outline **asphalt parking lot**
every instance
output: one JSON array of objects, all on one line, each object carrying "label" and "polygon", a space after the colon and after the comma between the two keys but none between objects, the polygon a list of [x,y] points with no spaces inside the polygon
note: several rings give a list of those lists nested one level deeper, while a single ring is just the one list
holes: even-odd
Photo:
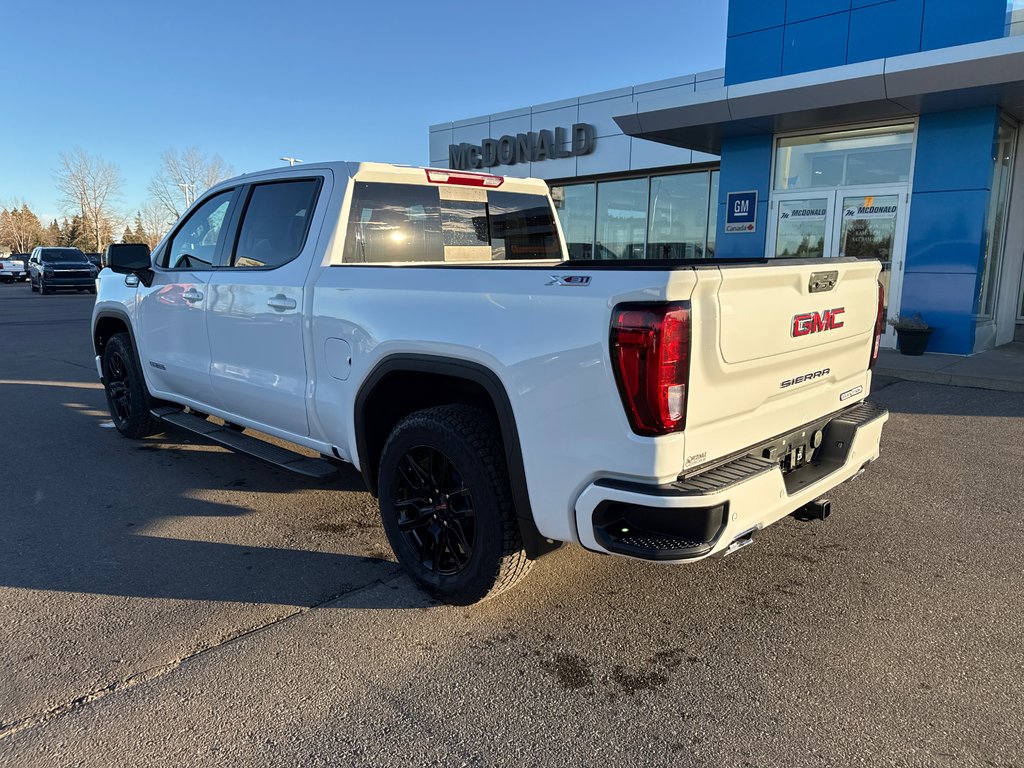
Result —
[{"label": "asphalt parking lot", "polygon": [[891,410],[881,458],[862,478],[833,494],[833,515],[824,524],[784,520],[735,556],[685,567],[663,567],[596,556],[568,546],[541,561],[515,593],[469,609],[438,605],[422,595],[393,563],[371,499],[354,471],[325,488],[175,433],[131,443],[110,428],[87,337],[91,295],[39,296],[18,284],[0,286],[0,422],[4,476],[0,520],[0,766],[678,765],[683,766],[1024,766],[1024,519],[1024,395],[889,381],[874,396]]}]

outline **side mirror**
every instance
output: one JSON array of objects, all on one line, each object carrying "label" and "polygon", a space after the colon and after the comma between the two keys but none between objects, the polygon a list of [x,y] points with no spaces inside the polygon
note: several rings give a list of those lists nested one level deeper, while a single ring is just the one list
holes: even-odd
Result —
[{"label": "side mirror", "polygon": [[107,246],[102,263],[116,273],[137,275],[141,281],[148,287],[152,281],[152,260],[149,247],[145,244],[112,244]]}]

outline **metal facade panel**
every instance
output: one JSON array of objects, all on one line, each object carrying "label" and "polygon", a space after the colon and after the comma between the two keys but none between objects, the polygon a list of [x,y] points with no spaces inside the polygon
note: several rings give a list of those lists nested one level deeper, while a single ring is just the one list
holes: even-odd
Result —
[{"label": "metal facade panel", "polygon": [[956,190],[988,190],[991,184],[992,166],[992,148],[997,125],[998,113],[994,106],[968,110],[922,115],[919,121],[914,178],[914,193]]},{"label": "metal facade panel", "polygon": [[786,25],[850,10],[851,6],[851,0],[786,0]]},{"label": "metal facade panel", "polygon": [[525,133],[531,131],[531,114],[527,111],[526,113],[516,116],[499,119],[492,117],[490,124],[490,138],[498,138],[505,135],[514,136],[519,133]]},{"label": "metal facade panel", "polygon": [[569,128],[579,121],[579,106],[575,104],[552,110],[539,111],[535,108],[532,112],[531,119],[531,130],[538,131],[545,129],[553,130],[557,127]]},{"label": "metal facade panel", "polygon": [[912,315],[917,312],[935,329],[929,341],[928,352],[967,355],[973,352],[976,323],[973,316],[973,306],[978,287],[976,274],[908,272],[903,277],[901,300],[901,314]]},{"label": "metal facade panel", "polygon": [[781,25],[785,23],[786,9],[786,0],[730,0],[728,7],[727,33],[730,37]]},{"label": "metal facade panel", "polygon": [[853,63],[912,53],[919,51],[924,0],[890,0],[884,3],[855,8],[850,15],[849,38],[847,50],[847,63]]},{"label": "metal facade panel", "polygon": [[986,190],[958,191],[944,192],[913,192],[912,212],[908,234],[905,272],[956,273],[975,274],[979,272],[985,240],[985,229],[989,195]]},{"label": "metal facade panel", "polygon": [[599,137],[622,134],[622,130],[614,120],[615,116],[635,111],[635,106],[631,97],[620,97],[613,99],[588,103],[579,105],[578,122],[591,124],[595,126],[597,136]]},{"label": "metal facade panel", "polygon": [[581,176],[620,172],[629,169],[629,162],[631,138],[627,136],[609,136],[598,140],[594,153],[577,157],[577,174]]},{"label": "metal facade panel", "polygon": [[640,170],[679,165],[688,165],[692,163],[693,152],[690,150],[641,139],[632,139],[629,170]]},{"label": "metal facade panel", "polygon": [[928,0],[925,4],[921,40],[921,50],[928,50],[999,38],[1003,36],[1006,19],[1006,0]]},{"label": "metal facade panel", "polygon": [[780,26],[745,34],[729,37],[726,46],[725,84],[728,85],[778,76],[782,74],[783,40],[784,28]]},{"label": "metal facade panel", "polygon": [[442,160],[447,164],[448,160],[448,149],[453,140],[453,130],[449,127],[448,129],[439,131],[432,131],[429,135],[429,158],[431,165],[435,165],[437,161]]},{"label": "metal facade panel", "polygon": [[785,25],[782,75],[828,68],[845,64],[849,29],[849,13],[842,13]]}]

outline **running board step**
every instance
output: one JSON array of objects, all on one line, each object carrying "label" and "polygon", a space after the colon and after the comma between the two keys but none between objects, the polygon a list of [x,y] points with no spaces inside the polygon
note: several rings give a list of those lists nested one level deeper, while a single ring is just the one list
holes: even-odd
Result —
[{"label": "running board step", "polygon": [[308,457],[298,453],[241,433],[173,407],[159,407],[151,410],[152,417],[201,436],[229,449],[246,454],[293,473],[317,480],[328,480],[338,475],[338,469],[328,461]]}]

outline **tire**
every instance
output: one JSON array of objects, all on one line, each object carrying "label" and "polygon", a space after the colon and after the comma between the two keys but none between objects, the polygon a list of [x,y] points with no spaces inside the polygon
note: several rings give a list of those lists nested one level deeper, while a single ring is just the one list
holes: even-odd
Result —
[{"label": "tire", "polygon": [[39,282],[39,291],[40,295],[48,295],[52,290],[46,287],[44,279],[40,277]]},{"label": "tire", "polygon": [[122,332],[112,336],[105,345],[102,361],[104,377],[104,387],[108,406],[114,425],[123,436],[133,439],[140,439],[159,432],[157,423],[150,414],[151,400],[128,334]]},{"label": "tire", "polygon": [[481,409],[463,405],[445,405],[416,412],[401,420],[389,436],[382,453],[379,477],[379,502],[384,529],[398,561],[419,585],[443,601],[462,606],[493,597],[522,581],[532,565],[524,550],[513,503],[504,452],[495,420]]},{"label": "tire", "polygon": [[31,291],[34,292],[38,292],[38,288],[35,282],[35,281],[30,278],[29,280],[30,284]]}]

